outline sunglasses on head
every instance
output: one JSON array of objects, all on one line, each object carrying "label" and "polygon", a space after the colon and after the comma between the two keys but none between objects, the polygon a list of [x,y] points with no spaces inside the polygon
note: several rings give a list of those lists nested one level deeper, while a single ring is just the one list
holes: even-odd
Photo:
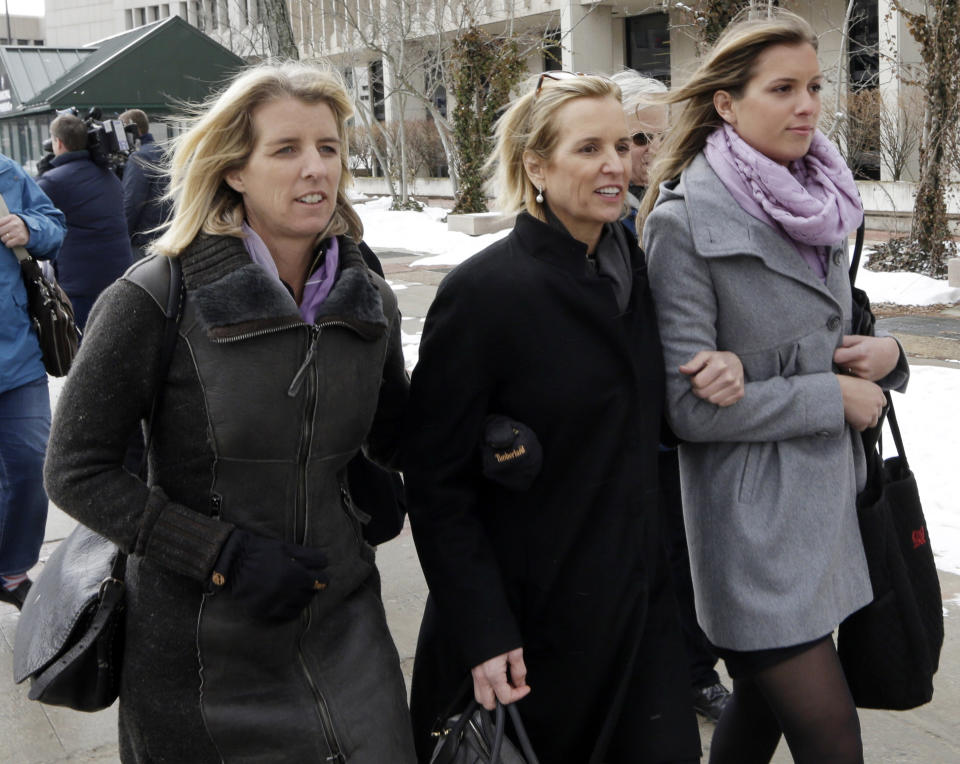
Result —
[{"label": "sunglasses on head", "polygon": [[571,72],[563,70],[554,70],[543,72],[539,77],[534,98],[539,96],[544,85],[544,80],[560,81],[562,80],[585,76],[583,72]]}]

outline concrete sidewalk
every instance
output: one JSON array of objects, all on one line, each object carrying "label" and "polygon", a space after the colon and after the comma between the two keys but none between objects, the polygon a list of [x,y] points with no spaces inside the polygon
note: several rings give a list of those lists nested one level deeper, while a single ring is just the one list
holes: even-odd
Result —
[{"label": "concrete sidewalk", "polygon": [[[0,764],[35,764],[53,762],[100,764],[118,761],[116,739],[116,707],[92,715],[43,705],[27,700],[27,687],[12,685],[12,649],[18,614],[12,607],[0,603]],[[941,573],[946,633],[933,703],[909,712],[861,711],[866,761],[903,764],[956,764],[960,757],[960,576]],[[404,673],[409,683],[418,630],[427,592],[408,527],[398,538],[378,548],[378,563],[383,577],[383,596],[390,626],[401,657]],[[408,264],[416,255],[404,252],[381,252],[388,279],[395,284],[404,318],[404,332],[417,335],[437,286],[447,268],[411,269]],[[940,362],[960,359],[960,325],[908,322],[903,319],[884,319],[895,324],[888,326],[907,346],[908,338],[934,335],[935,348],[918,348]],[[41,560],[46,559],[55,545],[70,532],[75,523],[52,507]],[[713,725],[701,722],[701,740],[707,753]],[[793,760],[782,742],[773,762],[785,764]],[[926,363],[922,358],[911,358],[911,362]],[[960,317],[944,316],[933,321]]]}]

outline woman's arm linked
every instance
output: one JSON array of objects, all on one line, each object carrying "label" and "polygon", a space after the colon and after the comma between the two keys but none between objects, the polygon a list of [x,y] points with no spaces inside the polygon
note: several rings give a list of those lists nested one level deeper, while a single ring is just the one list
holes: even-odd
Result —
[{"label": "woman's arm linked", "polygon": [[836,375],[830,372],[749,381],[744,384],[744,395],[750,396],[750,406],[719,406],[697,395],[683,369],[702,351],[717,348],[716,324],[719,310],[708,263],[696,253],[686,222],[686,207],[678,201],[659,206],[651,215],[643,232],[651,289],[655,300],[667,372],[667,404],[672,428],[681,439],[694,442],[771,442],[820,433],[828,437],[841,437],[844,425],[844,410]]}]

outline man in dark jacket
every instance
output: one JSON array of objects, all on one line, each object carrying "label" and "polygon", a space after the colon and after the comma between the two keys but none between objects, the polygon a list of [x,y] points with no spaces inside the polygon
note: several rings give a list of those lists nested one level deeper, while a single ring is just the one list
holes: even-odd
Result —
[{"label": "man in dark jacket", "polygon": [[54,156],[51,168],[38,179],[39,185],[66,217],[67,233],[57,261],[58,280],[72,301],[77,327],[84,328],[89,311],[100,292],[122,274],[132,262],[129,238],[123,212],[122,190],[119,179],[106,167],[99,166],[93,162],[87,149],[87,128],[82,119],[66,114],[57,117],[50,125]]},{"label": "man in dark jacket", "polygon": [[155,141],[149,130],[149,121],[146,113],[139,109],[131,109],[119,115],[123,125],[134,124],[138,129],[140,148],[130,156],[123,173],[123,194],[124,210],[135,260],[144,257],[148,244],[161,233],[155,230],[169,215],[170,207],[164,200],[168,185],[167,175],[160,170],[165,160],[165,152]]}]

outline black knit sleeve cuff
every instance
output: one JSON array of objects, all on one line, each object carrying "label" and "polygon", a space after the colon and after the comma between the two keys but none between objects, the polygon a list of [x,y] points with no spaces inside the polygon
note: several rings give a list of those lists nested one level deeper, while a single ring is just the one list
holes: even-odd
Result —
[{"label": "black knit sleeve cuff", "polygon": [[232,524],[213,519],[169,500],[161,489],[152,487],[135,552],[173,571],[202,582],[207,581],[224,543],[234,528]]}]

